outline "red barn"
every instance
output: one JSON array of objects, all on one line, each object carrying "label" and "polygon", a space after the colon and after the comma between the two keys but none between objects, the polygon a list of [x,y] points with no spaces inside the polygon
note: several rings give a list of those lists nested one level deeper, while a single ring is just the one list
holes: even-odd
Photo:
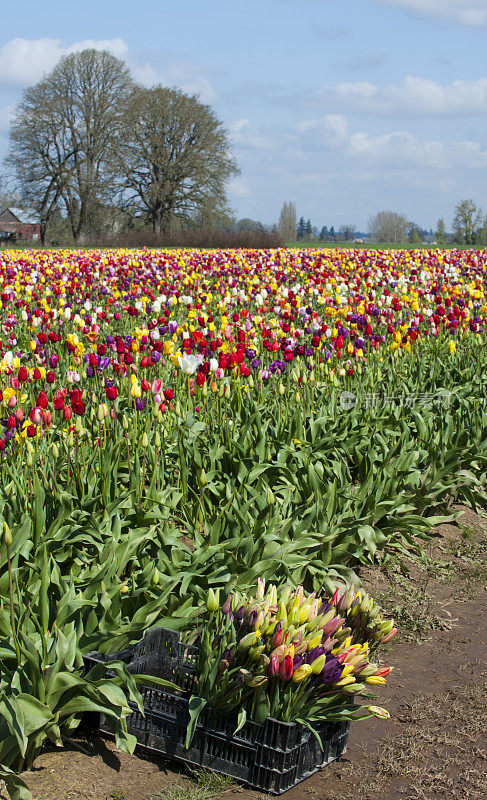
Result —
[{"label": "red barn", "polygon": [[0,241],[5,240],[13,241],[20,239],[35,241],[40,238],[40,222],[30,213],[17,208],[7,208],[0,213]]}]

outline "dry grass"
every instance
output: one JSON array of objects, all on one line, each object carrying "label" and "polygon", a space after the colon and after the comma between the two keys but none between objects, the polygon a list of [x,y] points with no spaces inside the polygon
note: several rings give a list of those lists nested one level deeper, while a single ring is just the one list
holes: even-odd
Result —
[{"label": "dry grass", "polygon": [[404,728],[403,732],[389,737],[384,741],[374,759],[359,767],[355,764],[345,768],[353,776],[353,790],[332,800],[386,800],[396,797],[412,800],[437,800],[442,797],[451,800],[484,800],[487,796],[487,736],[485,722],[487,714],[487,684],[440,694],[430,698],[419,696],[411,703],[403,706],[397,718]]}]

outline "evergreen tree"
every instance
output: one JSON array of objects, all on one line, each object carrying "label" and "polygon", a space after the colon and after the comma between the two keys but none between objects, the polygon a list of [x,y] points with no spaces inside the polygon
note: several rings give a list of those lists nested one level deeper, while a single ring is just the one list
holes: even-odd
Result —
[{"label": "evergreen tree", "polygon": [[308,217],[308,219],[305,226],[305,233],[307,237],[310,237],[312,233],[312,225],[310,220]]},{"label": "evergreen tree", "polygon": [[334,241],[336,236],[334,226],[331,226],[329,230],[329,239],[330,241]]},{"label": "evergreen tree", "polygon": [[329,237],[329,232],[327,226],[323,226],[320,233],[319,237],[320,241],[327,241]]},{"label": "evergreen tree", "polygon": [[304,218],[305,217],[301,217],[298,224],[297,231],[297,239],[299,240],[303,239],[305,234],[306,224]]}]

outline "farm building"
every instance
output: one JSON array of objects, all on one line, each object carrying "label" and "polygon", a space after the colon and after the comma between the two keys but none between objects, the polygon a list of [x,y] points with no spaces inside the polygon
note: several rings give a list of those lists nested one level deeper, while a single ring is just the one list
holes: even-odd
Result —
[{"label": "farm building", "polygon": [[39,239],[40,233],[40,223],[33,214],[17,208],[6,208],[0,214],[0,241],[23,239],[35,241]]}]

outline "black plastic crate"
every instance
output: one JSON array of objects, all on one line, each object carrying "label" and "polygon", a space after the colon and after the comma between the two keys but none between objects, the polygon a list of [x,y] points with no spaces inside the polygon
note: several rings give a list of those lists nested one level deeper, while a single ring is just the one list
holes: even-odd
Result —
[{"label": "black plastic crate", "polygon": [[[139,686],[143,701],[144,715],[131,703],[134,712],[126,719],[128,732],[134,734],[142,747],[192,765],[211,769],[242,781],[257,789],[273,794],[281,794],[341,756],[345,751],[350,723],[322,723],[316,726],[323,744],[323,750],[314,735],[305,727],[296,723],[285,723],[269,718],[262,724],[249,721],[236,734],[237,718],[205,707],[200,716],[190,748],[185,747],[187,725],[189,721],[188,696],[194,686],[197,648],[180,643],[178,633],[161,629],[153,629],[148,632],[140,643],[125,651],[106,656],[94,652],[85,658],[87,668],[104,660],[118,658],[125,661],[129,672],[154,675],[171,680],[186,691],[186,696],[150,686]],[[86,724],[109,734],[112,730],[104,715],[91,715]]]},{"label": "black plastic crate", "polygon": [[[323,745],[322,750],[314,734],[297,723],[285,723],[269,718],[262,724],[249,721],[235,734],[237,718],[211,710],[204,710],[196,727],[194,738],[189,749],[185,747],[186,731],[189,720],[188,699],[151,687],[141,686],[145,716],[135,709],[127,720],[128,732],[134,734],[140,746],[192,765],[211,769],[242,781],[254,788],[274,794],[280,794],[304,780],[343,754],[347,743],[349,723],[328,723],[317,726]],[[109,724],[102,714],[99,725],[101,731],[110,732]]]},{"label": "black plastic crate", "polygon": [[128,671],[132,674],[142,674],[160,677],[173,682],[183,691],[190,691],[194,688],[198,647],[181,642],[176,631],[160,628],[152,628],[147,631],[141,641],[124,649],[108,655],[93,651],[84,657],[85,669],[88,670],[97,663],[113,660],[120,660],[126,664]]}]

